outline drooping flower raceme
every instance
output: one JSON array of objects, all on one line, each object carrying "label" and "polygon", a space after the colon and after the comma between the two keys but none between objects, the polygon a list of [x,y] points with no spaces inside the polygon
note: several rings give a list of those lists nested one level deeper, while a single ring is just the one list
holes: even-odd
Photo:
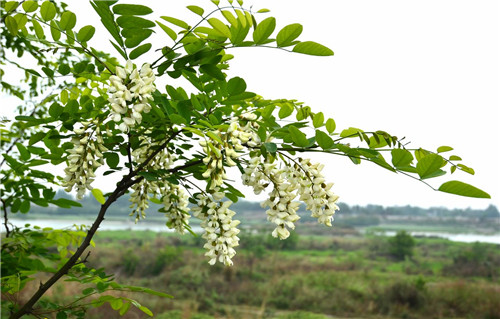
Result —
[{"label": "drooping flower raceme", "polygon": [[333,215],[338,208],[336,204],[338,197],[331,191],[332,183],[326,184],[324,177],[321,173],[323,165],[311,163],[309,159],[300,159],[296,162],[287,162],[283,161],[284,167],[278,168],[277,163],[261,162],[260,154],[256,153],[250,158],[242,176],[243,184],[253,187],[254,193],[259,194],[270,185],[274,185],[272,191],[268,194],[269,198],[260,204],[264,207],[270,207],[266,212],[269,221],[277,225],[272,235],[281,239],[286,239],[290,234],[288,229],[295,229],[294,223],[300,218],[297,214],[300,203],[294,200],[298,197],[306,204],[306,209],[311,211],[311,216],[317,218],[319,223],[332,226]]},{"label": "drooping flower raceme", "polygon": [[[238,117],[233,117],[229,122],[229,126],[226,131],[221,131],[217,130],[211,133],[206,140],[201,140],[199,143],[206,155],[203,161],[207,166],[207,170],[201,176],[210,179],[209,189],[212,190],[222,185],[224,180],[227,179],[224,167],[227,166],[231,167],[236,165],[235,160],[240,157],[241,152],[244,148],[243,144],[250,146],[257,146],[260,141],[260,139],[256,133],[256,123],[253,122],[256,118],[255,114],[249,113],[245,113]],[[240,126],[240,119],[246,122],[245,126]]]},{"label": "drooping flower raceme", "polygon": [[119,124],[119,129],[123,132],[127,132],[137,124],[140,124],[142,120],[142,113],[148,113],[151,109],[149,102],[152,98],[151,94],[155,89],[154,81],[155,76],[149,64],[144,64],[139,71],[129,59],[124,68],[116,66],[116,74],[109,77],[110,85],[108,92],[112,93],[108,100],[111,106],[111,115],[113,120]]},{"label": "drooping flower raceme", "polygon": [[195,217],[201,219],[201,227],[205,230],[202,236],[206,241],[204,247],[207,251],[204,255],[210,258],[209,262],[212,266],[217,260],[222,263],[228,266],[233,264],[232,259],[236,253],[234,247],[239,246],[239,239],[237,236],[240,231],[237,227],[241,221],[231,219],[236,213],[229,209],[232,201],[222,201],[224,194],[216,188],[212,194],[197,194],[197,205],[192,209]]},{"label": "drooping flower raceme", "polygon": [[[62,186],[65,187],[65,191],[69,192],[75,187],[78,199],[82,199],[87,189],[92,190],[91,185],[95,178],[95,170],[103,164],[103,152],[108,150],[103,144],[103,140],[98,121],[95,120],[91,122],[83,122],[81,128],[74,129],[75,134],[72,139],[73,149],[69,150],[68,165],[64,170],[66,174]],[[90,129],[95,126],[93,131]]]}]

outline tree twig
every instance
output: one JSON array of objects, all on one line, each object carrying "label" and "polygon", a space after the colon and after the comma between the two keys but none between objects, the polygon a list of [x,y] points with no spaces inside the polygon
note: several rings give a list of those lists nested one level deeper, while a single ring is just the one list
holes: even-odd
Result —
[{"label": "tree twig", "polygon": [[1,200],[4,216],[4,224],[6,231],[6,235],[7,239],[9,237],[11,232],[8,226],[8,216],[6,203],[2,198]]}]

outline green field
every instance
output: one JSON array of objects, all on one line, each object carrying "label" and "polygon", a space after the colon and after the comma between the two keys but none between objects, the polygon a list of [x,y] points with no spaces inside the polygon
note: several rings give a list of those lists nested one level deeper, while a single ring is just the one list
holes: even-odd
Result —
[{"label": "green field", "polygon": [[[496,245],[458,243],[440,239],[416,239],[412,254],[397,258],[390,239],[385,237],[345,237],[292,235],[287,241],[279,241],[266,234],[252,235],[242,233],[234,267],[210,266],[203,254],[203,240],[199,237],[142,231],[101,231],[94,240],[99,245],[92,249],[88,266],[105,267],[108,272],[113,272],[117,282],[152,288],[173,295],[174,299],[137,295],[133,296],[153,311],[156,318],[195,318],[199,319],[220,318],[257,318],[302,319],[343,318],[500,318],[500,251]],[[71,283],[59,283],[48,296],[66,302],[82,287]],[[88,318],[116,318],[120,317],[108,306],[89,310]],[[144,314],[132,309],[124,318],[146,318]]]}]

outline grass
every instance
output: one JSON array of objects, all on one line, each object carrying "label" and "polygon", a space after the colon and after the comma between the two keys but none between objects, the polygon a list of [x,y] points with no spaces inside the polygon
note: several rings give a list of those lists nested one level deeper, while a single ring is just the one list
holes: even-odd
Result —
[{"label": "grass", "polygon": [[[288,248],[279,248],[283,241],[274,241],[266,235],[258,235],[256,239],[242,236],[234,267],[210,266],[204,256],[203,239],[189,235],[181,236],[170,233],[158,233],[150,231],[100,231],[95,239],[97,246],[91,253],[90,266],[103,267],[115,274],[116,280],[121,283],[148,287],[174,295],[176,299],[166,300],[158,297],[134,296],[161,318],[188,318],[199,319],[228,318],[315,319],[348,317],[377,318],[478,318],[491,319],[500,318],[500,301],[497,297],[500,292],[500,251],[496,245],[457,243],[441,239],[416,239],[413,256],[400,261],[388,254],[388,241],[385,237],[346,238],[326,236],[299,236]],[[64,299],[79,293],[79,286],[62,283],[52,297]],[[90,310],[88,318],[117,317],[113,309],[104,307]],[[260,245],[266,248],[261,254],[255,247]],[[133,312],[139,318],[144,318],[139,312]]]}]

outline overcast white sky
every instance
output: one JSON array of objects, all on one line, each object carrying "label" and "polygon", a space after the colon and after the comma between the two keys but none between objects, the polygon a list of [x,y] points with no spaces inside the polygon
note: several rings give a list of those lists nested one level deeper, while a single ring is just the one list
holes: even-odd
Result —
[{"label": "overcast white sky", "polygon": [[[284,0],[246,0],[245,7],[253,6],[255,10],[265,7],[277,18],[278,30],[288,24],[298,22],[304,26],[304,31],[299,39],[317,41],[331,48],[336,54],[332,57],[311,57],[269,49],[246,48],[229,51],[235,56],[230,69],[230,76],[241,76],[246,80],[249,90],[269,98],[297,99],[335,119],[338,130],[353,126],[369,131],[382,129],[412,142],[409,147],[422,147],[434,150],[443,144],[455,147],[453,153],[462,157],[465,163],[476,170],[475,177],[461,172],[445,178],[465,181],[483,189],[492,195],[492,200],[464,198],[433,191],[422,183],[390,172],[368,163],[356,166],[347,159],[330,156],[313,157],[327,165],[324,172],[328,179],[335,183],[334,190],[346,204],[412,205],[424,207],[439,206],[454,208],[486,208],[490,203],[500,207],[499,94],[499,5],[497,0],[468,1],[458,0],[426,0],[414,1],[392,0],[312,0],[308,1]],[[192,3],[208,9],[214,8],[208,0],[196,1],[139,1],[155,9],[154,18],[164,15],[176,16],[194,24],[197,15],[181,8]],[[97,24],[98,19],[87,1],[68,1],[79,18],[78,25]],[[116,53],[107,44],[107,32],[103,29],[90,45]],[[157,48],[168,43],[168,37],[158,32],[165,43],[158,42]],[[258,15],[260,21],[269,15]],[[248,199],[261,199],[251,194]],[[437,179],[435,186],[445,181]]]}]

